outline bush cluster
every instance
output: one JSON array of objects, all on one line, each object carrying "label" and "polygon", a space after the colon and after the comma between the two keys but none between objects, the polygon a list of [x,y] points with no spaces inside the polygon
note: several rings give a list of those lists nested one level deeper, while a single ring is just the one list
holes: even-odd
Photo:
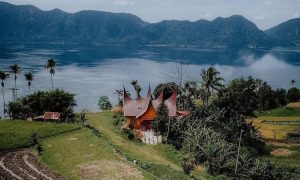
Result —
[{"label": "bush cluster", "polygon": [[74,120],[74,113],[73,109],[76,105],[76,101],[74,99],[75,95],[67,92],[61,89],[56,89],[52,91],[37,91],[30,95],[23,97],[11,102],[7,105],[8,113],[12,119],[24,119],[31,118],[42,115],[47,111],[54,112],[60,112],[62,121],[69,122]]}]

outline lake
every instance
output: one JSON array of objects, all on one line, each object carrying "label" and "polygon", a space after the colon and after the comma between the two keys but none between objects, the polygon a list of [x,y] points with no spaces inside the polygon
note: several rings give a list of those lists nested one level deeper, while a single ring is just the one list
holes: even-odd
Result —
[{"label": "lake", "polygon": [[[300,47],[289,49],[258,50],[246,49],[209,49],[187,48],[174,48],[163,46],[157,47],[141,47],[107,46],[99,45],[91,46],[75,44],[51,44],[29,43],[0,43],[0,70],[8,70],[9,65],[17,63],[21,66],[22,73],[17,78],[18,96],[28,95],[28,90],[27,83],[24,78],[24,73],[29,71],[34,73],[35,78],[32,84],[32,90],[46,90],[51,88],[50,76],[49,71],[43,68],[49,58],[57,60],[57,69],[54,78],[54,86],[76,94],[77,105],[76,112],[85,109],[92,111],[97,111],[97,101],[100,96],[107,95],[114,104],[117,102],[117,97],[112,93],[117,89],[121,89],[124,83],[126,88],[133,92],[130,82],[132,79],[138,80],[144,89],[141,94],[145,95],[149,82],[153,90],[159,82],[173,81],[175,78],[174,73],[181,63],[186,72],[187,78],[193,80],[200,80],[200,75],[201,69],[211,66],[215,66],[227,83],[234,78],[251,76],[265,80],[274,88],[289,88],[291,79],[295,79],[298,86],[300,82]],[[6,102],[12,100],[12,92],[8,89],[14,87],[14,81],[12,76],[6,83],[5,92]],[[1,97],[0,110],[2,116],[3,103]]]}]

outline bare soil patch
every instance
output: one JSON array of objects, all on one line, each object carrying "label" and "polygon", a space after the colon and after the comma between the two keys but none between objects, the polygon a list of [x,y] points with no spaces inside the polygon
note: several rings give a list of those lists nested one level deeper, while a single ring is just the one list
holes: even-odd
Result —
[{"label": "bare soil patch", "polygon": [[288,156],[293,154],[294,152],[288,149],[284,148],[279,148],[274,150],[270,153],[274,156]]},{"label": "bare soil patch", "polygon": [[100,161],[96,161],[87,163],[82,165],[78,167],[78,171],[81,178],[87,180],[94,180],[98,179],[107,180],[128,179],[144,179],[142,174],[137,168],[133,167],[125,162],[119,161],[102,160]]}]

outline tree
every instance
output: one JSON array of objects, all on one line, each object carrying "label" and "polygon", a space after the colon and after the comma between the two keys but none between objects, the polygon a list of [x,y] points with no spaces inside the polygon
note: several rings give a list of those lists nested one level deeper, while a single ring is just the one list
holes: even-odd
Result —
[{"label": "tree", "polygon": [[132,79],[131,84],[134,88],[136,92],[137,96],[138,99],[140,97],[140,93],[142,90],[141,86],[139,85],[137,80],[133,80]]},{"label": "tree", "polygon": [[178,64],[175,69],[173,73],[174,78],[174,82],[178,85],[177,92],[178,90],[178,103],[179,107],[177,108],[181,109],[183,107],[182,102],[182,93],[184,82],[188,79],[189,73],[187,69],[183,64]]},{"label": "tree", "polygon": [[182,100],[182,105],[184,110],[188,109],[192,110],[195,106],[194,100],[197,95],[198,97],[197,83],[194,81],[186,81],[184,84]]},{"label": "tree", "polygon": [[156,116],[153,121],[153,128],[155,131],[155,132],[159,133],[164,136],[167,137],[169,132],[170,122],[169,111],[167,107],[163,104],[163,103],[159,105]]},{"label": "tree", "polygon": [[4,81],[9,78],[9,74],[4,72],[0,71],[0,75],[1,83],[2,91],[3,105],[3,114],[5,117],[5,111],[6,113],[5,106],[6,106],[5,102],[4,87],[5,86]]},{"label": "tree", "polygon": [[290,83],[291,83],[291,84],[293,88],[296,82],[293,78]]},{"label": "tree", "polygon": [[46,63],[45,67],[47,70],[48,68],[51,76],[51,81],[52,89],[53,91],[53,77],[55,73],[56,63],[56,61],[52,59],[50,59],[47,61],[47,65]]},{"label": "tree", "polygon": [[[117,95],[118,100],[118,104],[121,108],[123,105],[123,93],[124,93],[122,89],[116,89],[118,90],[114,90],[116,91],[112,94]],[[130,97],[130,94],[127,90],[126,92]]]},{"label": "tree", "polygon": [[69,122],[74,120],[74,107],[76,106],[76,102],[74,98],[75,94],[68,93],[61,89],[56,89],[52,91],[37,91],[27,96],[18,99],[14,102],[10,102],[8,105],[8,111],[11,117],[19,119],[25,119],[29,117],[33,117],[43,115],[45,111],[54,112],[60,112],[62,121]]},{"label": "tree", "polygon": [[20,71],[20,66],[18,64],[14,64],[9,67],[11,69],[11,73],[14,74],[15,87],[14,90],[14,101],[17,97],[17,84],[16,86],[17,74],[18,74],[22,71]]},{"label": "tree", "polygon": [[225,108],[229,110],[231,109],[243,115],[248,116],[254,116],[254,111],[258,109],[257,93],[256,92],[258,88],[257,80],[253,78],[251,76],[247,79],[241,78],[232,80],[227,86],[220,91],[219,91],[218,95],[217,106],[221,108]]},{"label": "tree", "polygon": [[163,91],[163,99],[165,100],[167,99],[173,94],[174,90],[177,90],[177,93],[179,93],[179,86],[174,82],[168,82],[166,83],[161,83],[157,85],[153,93],[153,95],[155,99],[158,98],[162,91]]},{"label": "tree", "polygon": [[219,76],[220,72],[219,72],[213,67],[209,67],[207,70],[203,69],[200,75],[201,75],[201,80],[202,78],[201,84],[202,82],[202,88],[204,88],[206,94],[205,97],[206,101],[205,101],[207,106],[208,105],[208,101],[211,94],[214,90],[218,91],[223,88],[223,84],[220,82],[225,80]]},{"label": "tree", "polygon": [[287,93],[287,97],[290,103],[291,102],[298,102],[296,101],[300,100],[300,90],[298,88],[294,87],[293,87],[289,89]]},{"label": "tree", "polygon": [[288,102],[287,97],[287,93],[285,89],[277,89],[273,92],[273,96],[276,102],[277,106],[285,106],[287,103]]},{"label": "tree", "polygon": [[33,77],[34,77],[32,73],[30,71],[29,73],[25,73],[24,75],[27,82],[28,80],[29,95],[31,92],[31,82],[33,81]]},{"label": "tree", "polygon": [[101,110],[108,110],[112,108],[112,106],[110,102],[108,97],[106,96],[100,96],[99,100],[98,101],[98,105]]}]

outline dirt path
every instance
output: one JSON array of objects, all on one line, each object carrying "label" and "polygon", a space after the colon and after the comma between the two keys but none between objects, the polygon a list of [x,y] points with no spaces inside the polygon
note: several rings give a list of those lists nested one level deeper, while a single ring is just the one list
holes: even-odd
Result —
[{"label": "dirt path", "polygon": [[16,151],[14,152],[0,153],[0,179],[7,180],[61,180],[64,178],[56,173],[52,172],[48,169],[40,162],[37,159],[30,151]]}]

